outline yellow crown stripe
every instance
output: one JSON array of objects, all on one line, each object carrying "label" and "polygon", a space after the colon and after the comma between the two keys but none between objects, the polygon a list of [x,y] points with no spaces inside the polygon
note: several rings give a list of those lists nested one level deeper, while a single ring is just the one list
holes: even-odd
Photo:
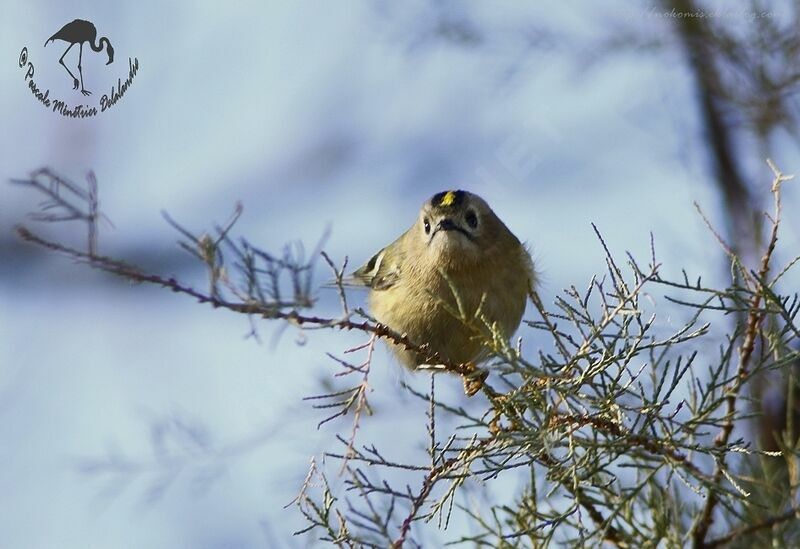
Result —
[{"label": "yellow crown stripe", "polygon": [[449,191],[448,190],[441,200],[440,205],[443,206],[448,206],[452,205],[455,200],[456,196],[456,195],[454,191]]}]

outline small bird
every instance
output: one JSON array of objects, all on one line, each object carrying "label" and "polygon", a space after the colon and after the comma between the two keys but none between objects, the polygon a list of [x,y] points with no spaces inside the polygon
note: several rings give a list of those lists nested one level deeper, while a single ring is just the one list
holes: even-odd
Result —
[{"label": "small bird", "polygon": [[449,364],[467,365],[464,370],[477,374],[465,379],[465,391],[471,395],[480,389],[487,374],[474,366],[489,356],[486,341],[499,333],[507,341],[520,325],[529,293],[536,283],[535,267],[527,250],[480,196],[461,190],[451,190],[436,194],[424,204],[414,225],[392,243],[381,250],[352,275],[352,282],[370,287],[369,308],[374,318],[418,345],[427,345],[427,356],[392,344],[392,350],[402,364],[411,369],[430,364],[432,355]]}]

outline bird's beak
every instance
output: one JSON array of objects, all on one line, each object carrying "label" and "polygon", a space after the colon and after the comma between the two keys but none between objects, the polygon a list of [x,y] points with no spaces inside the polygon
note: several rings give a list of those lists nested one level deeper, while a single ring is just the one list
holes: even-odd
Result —
[{"label": "bird's beak", "polygon": [[457,230],[461,229],[450,219],[448,218],[442,218],[437,225],[437,229],[446,231],[451,230]]},{"label": "bird's beak", "polygon": [[466,238],[470,240],[474,240],[473,234],[471,234],[451,219],[446,217],[441,219],[438,223],[436,227],[436,232],[443,231],[455,231],[463,234]]}]

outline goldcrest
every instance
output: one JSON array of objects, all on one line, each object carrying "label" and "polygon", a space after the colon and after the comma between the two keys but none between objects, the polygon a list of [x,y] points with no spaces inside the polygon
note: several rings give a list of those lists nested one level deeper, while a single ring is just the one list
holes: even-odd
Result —
[{"label": "goldcrest", "polygon": [[414,224],[396,240],[381,250],[353,274],[353,282],[370,287],[369,308],[375,319],[430,351],[427,356],[392,344],[392,349],[402,364],[412,369],[429,363],[433,354],[449,364],[476,364],[490,356],[485,343],[499,333],[507,342],[521,323],[529,293],[536,281],[535,271],[528,251],[482,198],[465,190],[439,192],[423,205]]}]

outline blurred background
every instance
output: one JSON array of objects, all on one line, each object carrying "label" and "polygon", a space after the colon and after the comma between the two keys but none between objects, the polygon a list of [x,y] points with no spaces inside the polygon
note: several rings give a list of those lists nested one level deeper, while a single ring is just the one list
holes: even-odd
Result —
[{"label": "blurred background", "polygon": [[[80,247],[84,228],[69,223],[38,225],[25,218],[42,197],[6,182],[45,165],[81,184],[91,169],[99,180],[101,208],[114,224],[100,226],[99,252],[202,285],[203,271],[175,244],[178,234],[161,218],[162,209],[197,234],[227,220],[239,200],[245,208],[235,230],[263,249],[279,251],[286,242],[302,241],[310,251],[329,228],[325,249],[335,261],[358,266],[413,223],[419,204],[438,191],[460,187],[482,195],[518,237],[528,242],[541,275],[545,304],[566,286],[585,287],[592,275],[605,272],[604,255],[589,223],[596,223],[614,253],[629,251],[647,261],[652,233],[665,276],[682,272],[724,285],[731,275],[724,256],[693,207],[694,200],[749,262],[761,240],[758,212],[769,200],[768,155],[786,173],[800,172],[796,91],[800,53],[797,6],[792,2],[617,2],[540,5],[524,2],[387,1],[190,3],[0,2],[0,112],[0,509],[0,547],[193,547],[204,548],[303,547],[311,540],[290,536],[305,524],[290,503],[303,481],[311,457],[329,449],[348,421],[315,429],[323,415],[302,400],[329,382],[336,365],[324,355],[364,341],[358,334],[298,331],[258,322],[259,343],[245,318],[202,306],[166,291],[130,284],[22,243],[12,231],[21,222],[45,235]],[[378,441],[417,449],[425,444],[423,406],[408,406],[398,380],[428,384],[401,373],[382,350],[372,377],[377,414],[364,427]],[[105,66],[106,54],[83,51],[83,80],[93,96],[81,97],[57,63],[67,43],[42,44],[75,17],[90,20],[115,48],[114,64]],[[33,97],[17,60],[25,46],[39,87],[72,104],[97,105],[102,94],[128,75],[128,59],[138,59],[139,70],[123,97],[108,110],[86,119],[64,118]],[[798,251],[797,191],[787,183],[782,251],[786,261]],[[337,298],[319,290],[320,310],[335,315]],[[438,385],[457,399],[458,380]],[[72,68],[78,61],[75,47],[64,60]],[[331,277],[319,267],[319,284]]]}]

